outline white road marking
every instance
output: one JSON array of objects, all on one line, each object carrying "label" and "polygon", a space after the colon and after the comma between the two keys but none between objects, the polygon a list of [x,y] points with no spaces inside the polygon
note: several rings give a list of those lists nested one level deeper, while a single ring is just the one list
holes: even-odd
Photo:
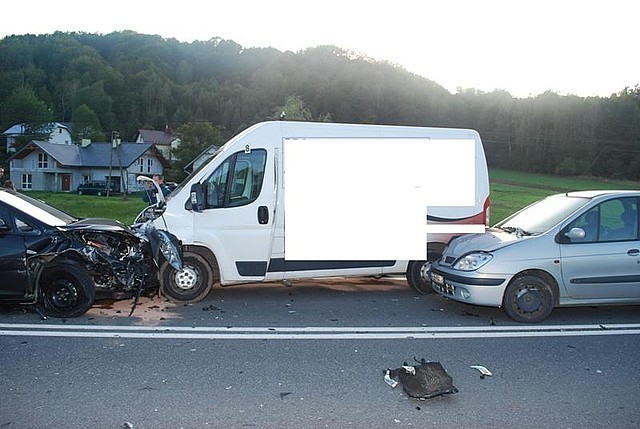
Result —
[{"label": "white road marking", "polygon": [[577,336],[640,335],[640,324],[572,325],[495,326],[481,327],[477,326],[461,327],[200,327],[178,326],[106,326],[84,325],[28,324],[0,324],[0,336],[20,336],[90,338],[128,338],[151,339],[197,339],[210,340],[214,339],[253,340],[278,339],[319,340],[342,340],[429,339],[554,337]]}]

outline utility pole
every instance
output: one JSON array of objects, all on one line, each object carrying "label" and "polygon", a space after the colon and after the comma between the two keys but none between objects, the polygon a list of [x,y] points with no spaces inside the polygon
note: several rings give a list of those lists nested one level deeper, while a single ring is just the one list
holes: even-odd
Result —
[{"label": "utility pole", "polygon": [[112,182],[112,167],[113,151],[117,144],[117,140],[120,134],[116,131],[112,131],[111,136],[110,158],[109,161],[109,174],[107,182],[107,192],[106,196],[109,197],[110,193],[110,189]]}]

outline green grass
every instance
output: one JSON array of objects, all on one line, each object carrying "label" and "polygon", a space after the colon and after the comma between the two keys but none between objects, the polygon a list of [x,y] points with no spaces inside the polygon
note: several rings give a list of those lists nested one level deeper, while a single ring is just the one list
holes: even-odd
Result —
[{"label": "green grass", "polygon": [[140,194],[130,194],[126,197],[120,194],[107,197],[103,196],[85,195],[78,195],[74,193],[62,193],[42,192],[33,191],[23,193],[43,201],[74,216],[83,218],[90,217],[95,217],[115,219],[119,220],[127,225],[131,225],[137,215],[147,204],[143,201]]},{"label": "green grass", "polygon": [[[575,190],[614,189],[640,189],[640,184],[628,182],[599,180],[595,178],[554,176],[495,169],[490,169],[491,204],[491,223],[495,224],[509,215],[531,203],[552,194]],[[24,192],[78,217],[101,217],[118,219],[126,224],[131,224],[137,215],[145,206],[140,194],[131,194],[126,198],[122,195],[115,195],[108,198],[88,195],[78,195],[70,193]]]},{"label": "green grass", "polygon": [[491,169],[489,173],[490,177],[491,199],[491,224],[495,224],[509,215],[531,203],[550,195],[569,191],[586,190],[640,189],[640,184],[629,182],[600,180],[596,178],[576,177],[570,177],[536,174],[496,169]]}]

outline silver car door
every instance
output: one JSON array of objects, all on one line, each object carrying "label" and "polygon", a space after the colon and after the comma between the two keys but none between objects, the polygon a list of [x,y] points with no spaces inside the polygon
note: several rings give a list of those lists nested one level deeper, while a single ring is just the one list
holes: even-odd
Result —
[{"label": "silver car door", "polygon": [[[562,274],[564,283],[569,296],[575,299],[615,299],[636,298],[640,296],[640,242],[638,238],[638,206],[636,198],[613,198],[600,204],[568,225],[563,231],[576,227],[584,229],[586,233],[584,239],[560,244]],[[588,224],[589,212],[598,214],[597,232],[590,231]]]}]

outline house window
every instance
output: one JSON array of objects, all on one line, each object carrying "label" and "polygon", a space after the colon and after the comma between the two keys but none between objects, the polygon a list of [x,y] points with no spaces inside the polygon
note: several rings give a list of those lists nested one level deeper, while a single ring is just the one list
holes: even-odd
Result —
[{"label": "house window", "polygon": [[152,169],[153,163],[153,159],[149,158],[148,160],[147,158],[147,173],[150,173]]},{"label": "house window", "polygon": [[144,172],[144,160],[143,158],[139,158],[138,160],[139,170],[140,172]]},{"label": "house window", "polygon": [[22,189],[26,189],[28,190],[32,189],[32,175],[30,174],[22,174],[22,180],[21,185]]},{"label": "house window", "polygon": [[47,168],[48,168],[48,155],[45,153],[39,153],[38,156],[38,168],[42,169]]},{"label": "house window", "polygon": [[84,174],[83,177],[83,181],[84,183],[92,181],[91,180],[91,175],[87,174]]}]

